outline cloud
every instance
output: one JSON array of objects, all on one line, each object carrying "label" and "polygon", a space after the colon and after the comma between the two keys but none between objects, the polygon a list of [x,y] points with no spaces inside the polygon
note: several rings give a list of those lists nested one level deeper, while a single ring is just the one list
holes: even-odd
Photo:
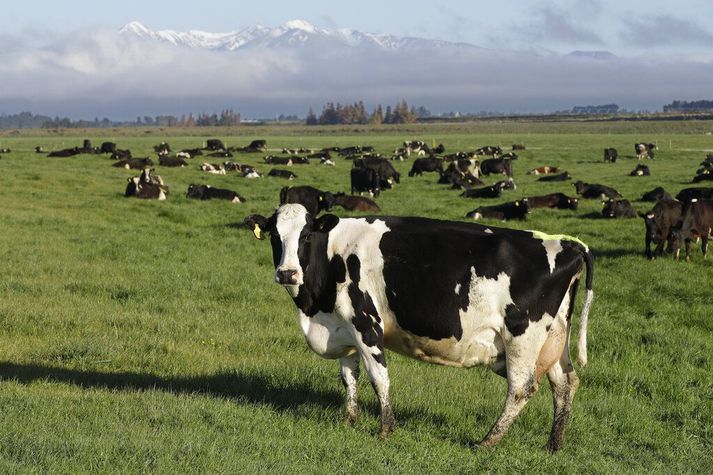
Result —
[{"label": "cloud", "polygon": [[713,34],[698,24],[689,20],[662,15],[656,16],[645,15],[628,18],[624,20],[625,29],[620,36],[625,41],[640,46],[679,46],[683,45],[706,46],[713,46]]},{"label": "cloud", "polygon": [[570,13],[563,11],[557,10],[551,7],[545,7],[535,17],[536,21],[528,29],[530,37],[540,42],[547,43],[590,44],[603,44],[601,37],[585,26],[589,22],[579,21],[575,20]]},{"label": "cloud", "polygon": [[617,103],[626,108],[657,108],[677,97],[706,98],[710,96],[709,78],[713,75],[712,57],[676,58],[611,59],[600,61],[549,54],[541,55],[528,52],[460,46],[391,51],[320,45],[277,49],[255,48],[226,52],[187,48],[123,37],[108,31],[79,31],[66,36],[46,48],[19,46],[0,52],[0,112],[17,112],[8,108],[22,107],[37,113],[90,118],[97,116],[130,119],[139,115],[216,111],[231,106],[247,117],[268,117],[280,112],[304,114],[310,105],[317,110],[327,101],[351,102],[363,99],[370,107],[378,103],[391,104],[405,97],[411,104],[424,105],[434,111],[513,111],[536,112],[568,108],[578,104]]}]

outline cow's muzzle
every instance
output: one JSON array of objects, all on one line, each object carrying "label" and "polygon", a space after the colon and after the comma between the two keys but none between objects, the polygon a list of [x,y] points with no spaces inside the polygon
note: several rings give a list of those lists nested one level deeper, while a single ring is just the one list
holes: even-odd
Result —
[{"label": "cow's muzzle", "polygon": [[278,269],[275,273],[275,280],[278,284],[285,285],[299,285],[298,276],[298,271],[292,269],[282,270]]}]

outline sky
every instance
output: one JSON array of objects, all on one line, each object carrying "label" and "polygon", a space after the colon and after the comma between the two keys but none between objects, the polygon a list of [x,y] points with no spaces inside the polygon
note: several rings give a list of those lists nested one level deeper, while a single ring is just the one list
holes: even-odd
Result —
[{"label": "sky", "polygon": [[[533,1],[513,0],[481,1],[363,0],[359,2],[206,0],[188,3],[162,0],[87,1],[83,0],[47,1],[2,2],[3,28],[0,34],[0,114],[27,110],[50,115],[128,119],[140,115],[175,114],[235,108],[247,116],[269,117],[281,112],[304,115],[308,106],[319,110],[326,101],[345,102],[363,99],[369,104],[393,103],[403,98],[437,112],[458,111],[545,112],[580,105],[615,102],[629,109],[657,109],[674,99],[713,99],[713,22],[713,3],[709,0],[611,0]],[[456,54],[406,53],[399,55],[333,52],[275,51],[216,53],[126,41],[116,33],[126,23],[136,20],[156,30],[234,32],[258,24],[274,27],[298,18],[328,29],[349,28],[361,31],[468,43],[484,48]],[[567,54],[575,50],[612,52],[614,61],[574,60]]]}]

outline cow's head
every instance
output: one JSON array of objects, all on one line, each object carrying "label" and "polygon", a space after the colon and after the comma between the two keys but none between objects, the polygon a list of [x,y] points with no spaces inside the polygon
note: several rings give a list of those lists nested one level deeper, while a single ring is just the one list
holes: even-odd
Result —
[{"label": "cow's head", "polygon": [[312,239],[315,233],[327,233],[337,225],[339,219],[336,215],[326,214],[317,219],[313,218],[302,204],[285,204],[280,206],[270,218],[259,215],[248,216],[244,221],[246,225],[253,233],[257,239],[264,239],[264,233],[270,234],[275,270],[275,282],[285,286],[293,297],[297,295],[299,286],[304,283],[304,274],[309,262]]},{"label": "cow's head", "polygon": [[578,199],[576,198],[568,198],[568,205],[569,209],[576,210],[577,210],[578,206]]}]

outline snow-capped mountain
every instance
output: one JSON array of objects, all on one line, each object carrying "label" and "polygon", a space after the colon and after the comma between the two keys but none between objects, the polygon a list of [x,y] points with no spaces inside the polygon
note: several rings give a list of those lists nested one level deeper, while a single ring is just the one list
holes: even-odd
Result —
[{"label": "snow-capped mountain", "polygon": [[350,29],[341,29],[331,30],[320,28],[304,20],[293,20],[274,28],[258,25],[238,31],[219,33],[192,30],[185,32],[170,30],[152,30],[140,22],[134,21],[127,24],[118,31],[123,36],[157,41],[183,47],[230,51],[254,47],[283,48],[296,48],[320,45],[335,47],[339,46],[357,48],[373,48],[384,50],[440,49],[446,48],[467,49],[479,49],[475,46],[468,44],[425,39],[413,37],[400,37],[392,35],[367,33]]}]

